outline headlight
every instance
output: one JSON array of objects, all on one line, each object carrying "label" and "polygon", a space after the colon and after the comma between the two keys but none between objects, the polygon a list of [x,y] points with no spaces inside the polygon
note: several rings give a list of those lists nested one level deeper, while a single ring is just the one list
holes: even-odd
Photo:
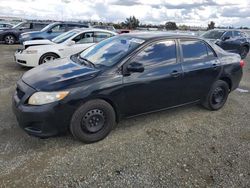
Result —
[{"label": "headlight", "polygon": [[34,93],[30,98],[29,97],[28,104],[33,105],[41,105],[50,103],[61,100],[66,97],[69,93],[68,91],[62,91],[60,92],[38,92]]},{"label": "headlight", "polygon": [[27,54],[34,54],[38,52],[38,50],[25,50],[24,52]]}]

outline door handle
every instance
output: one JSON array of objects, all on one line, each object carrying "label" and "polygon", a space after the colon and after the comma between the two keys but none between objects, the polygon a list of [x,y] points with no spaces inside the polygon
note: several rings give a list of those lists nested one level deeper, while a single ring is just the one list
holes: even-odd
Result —
[{"label": "door handle", "polygon": [[213,63],[212,65],[214,69],[217,69],[218,67],[218,63]]},{"label": "door handle", "polygon": [[176,70],[172,71],[171,75],[172,77],[176,77],[180,76],[181,73]]}]

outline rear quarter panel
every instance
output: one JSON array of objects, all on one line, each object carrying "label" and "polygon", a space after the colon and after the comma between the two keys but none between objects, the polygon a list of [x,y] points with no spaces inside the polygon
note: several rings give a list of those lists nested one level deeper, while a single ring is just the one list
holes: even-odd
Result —
[{"label": "rear quarter panel", "polygon": [[231,91],[235,90],[238,87],[242,77],[243,73],[242,67],[240,65],[241,58],[240,57],[238,54],[230,53],[224,52],[226,53],[220,53],[218,54],[222,67],[223,70],[221,75],[220,78],[229,78],[231,81]]}]

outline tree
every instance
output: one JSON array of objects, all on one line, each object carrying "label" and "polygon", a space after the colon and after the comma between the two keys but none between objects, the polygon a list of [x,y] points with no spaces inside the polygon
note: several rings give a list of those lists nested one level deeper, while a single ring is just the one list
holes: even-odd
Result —
[{"label": "tree", "polygon": [[215,22],[211,21],[208,25],[208,30],[211,30],[215,28]]},{"label": "tree", "polygon": [[131,16],[128,18],[126,18],[125,22],[122,23],[122,25],[123,25],[130,29],[134,29],[139,26],[139,22],[140,23],[138,19],[136,18],[134,17],[136,16]]},{"label": "tree", "polygon": [[174,30],[178,29],[178,28],[175,22],[166,22],[165,27],[167,30]]}]

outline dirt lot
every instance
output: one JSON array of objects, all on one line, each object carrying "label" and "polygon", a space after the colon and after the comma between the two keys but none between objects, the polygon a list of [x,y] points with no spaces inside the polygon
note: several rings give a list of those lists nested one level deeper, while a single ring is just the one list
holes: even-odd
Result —
[{"label": "dirt lot", "polygon": [[[40,139],[29,136],[19,128],[11,109],[11,96],[15,87],[15,83],[24,72],[28,70],[17,65],[13,62],[13,54],[18,46],[12,46],[0,45],[0,52],[0,182],[0,187],[132,187],[196,187],[250,187],[250,93],[235,91],[231,94],[226,105],[222,110],[215,112],[208,111],[199,106],[189,106],[122,121],[117,127],[105,140],[94,144],[86,145],[76,141],[69,135],[46,139]],[[244,77],[239,88],[250,90],[250,65],[246,65],[244,73]]]}]

